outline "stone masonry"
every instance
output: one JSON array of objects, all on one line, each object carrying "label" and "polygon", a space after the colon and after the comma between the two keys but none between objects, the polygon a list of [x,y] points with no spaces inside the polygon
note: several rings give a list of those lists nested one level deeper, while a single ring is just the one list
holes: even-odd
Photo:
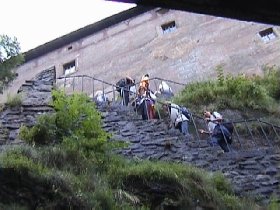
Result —
[{"label": "stone masonry", "polygon": [[[237,195],[250,195],[258,198],[261,204],[267,204],[271,195],[276,195],[279,199],[280,193],[279,183],[280,177],[280,152],[275,148],[267,146],[263,147],[256,147],[246,151],[240,150],[235,150],[229,153],[223,153],[219,147],[210,147],[206,141],[198,140],[193,134],[187,137],[182,135],[178,130],[168,129],[165,119],[144,121],[129,107],[124,107],[114,103],[106,107],[98,107],[102,114],[103,126],[105,130],[113,135],[110,141],[125,141],[129,143],[129,147],[114,151],[128,158],[167,161],[189,164],[211,171],[219,171],[225,175],[231,182]],[[22,143],[17,136],[20,126],[24,124],[31,127],[36,121],[36,117],[44,113],[53,112],[49,104],[52,89],[55,79],[55,71],[53,67],[44,71],[32,80],[25,83],[19,91],[25,95],[22,105],[15,109],[6,108],[1,114],[1,144],[9,144]]]},{"label": "stone masonry", "polygon": [[123,155],[128,158],[137,159],[159,160],[164,161],[171,161],[188,164],[211,171],[220,171],[230,180],[234,187],[235,191],[239,196],[246,195],[257,197],[262,204],[267,204],[269,200],[270,196],[274,195],[279,198],[280,194],[279,182],[280,178],[280,151],[271,147],[259,147],[244,151],[240,150],[235,150],[229,153],[223,153],[220,147],[212,147],[208,145],[206,141],[200,141],[192,136],[188,137],[184,136],[177,130],[167,128],[167,123],[163,120],[158,120],[142,121],[134,112],[129,109],[111,106],[110,111],[103,112],[104,129],[113,134],[112,139],[125,141],[129,143],[129,147],[116,152]]},{"label": "stone masonry", "polygon": [[[83,37],[52,51],[46,52],[40,56],[25,63],[17,68],[18,77],[8,89],[0,97],[0,101],[5,101],[7,94],[14,94],[25,81],[31,79],[43,69],[47,69],[51,66],[55,66],[57,78],[64,75],[64,65],[70,62],[74,62],[76,71],[71,75],[85,75],[92,76],[105,81],[110,81],[114,84],[125,75],[129,75],[139,81],[143,74],[149,73],[151,77],[159,77],[187,84],[191,82],[203,80],[216,77],[215,67],[221,65],[226,73],[231,73],[235,75],[240,73],[248,75],[263,73],[263,65],[280,65],[279,56],[280,49],[279,26],[237,20],[174,10],[170,10],[164,13],[160,12],[159,7],[151,10],[119,22],[101,30]],[[258,33],[270,28],[274,34],[272,40],[264,41]],[[174,20],[176,28],[169,33],[163,33],[162,25],[172,22]],[[101,21],[78,31],[82,31],[88,28],[102,25],[106,20]],[[122,17],[127,11],[110,18],[115,20]],[[55,40],[68,39],[68,34]],[[92,83],[85,84],[88,89],[92,89]],[[46,44],[44,46],[51,46],[55,41]],[[102,84],[96,84],[96,88],[100,88]]]},{"label": "stone masonry", "polygon": [[16,144],[21,142],[18,137],[19,130],[21,125],[32,126],[36,123],[36,118],[40,115],[44,113],[52,112],[53,110],[49,103],[51,98],[51,92],[55,83],[55,68],[51,68],[43,71],[34,78],[25,82],[18,91],[18,93],[22,99],[22,104],[17,107],[10,108],[6,105],[4,109],[0,115],[0,120],[1,124],[0,131],[1,136],[0,140],[0,144]]}]

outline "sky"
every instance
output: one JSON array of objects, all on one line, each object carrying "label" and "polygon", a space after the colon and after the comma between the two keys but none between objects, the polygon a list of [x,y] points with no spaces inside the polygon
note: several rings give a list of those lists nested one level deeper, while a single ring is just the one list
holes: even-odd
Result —
[{"label": "sky", "polygon": [[16,37],[20,44],[21,48],[21,52],[25,52],[38,46],[76,30],[93,23],[120,12],[136,6],[132,4],[101,0],[79,0],[81,1],[73,0],[0,0],[0,35],[4,34],[10,37]]}]

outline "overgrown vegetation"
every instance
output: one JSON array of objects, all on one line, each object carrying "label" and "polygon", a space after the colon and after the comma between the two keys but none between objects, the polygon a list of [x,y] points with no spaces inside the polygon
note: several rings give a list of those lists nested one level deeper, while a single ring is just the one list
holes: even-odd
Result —
[{"label": "overgrown vegetation", "polygon": [[245,112],[252,110],[263,112],[264,115],[273,114],[279,117],[280,113],[279,103],[280,97],[280,69],[274,66],[270,67],[268,66],[264,67],[264,76],[252,76],[250,77],[242,75],[234,76],[229,74],[225,76],[221,66],[218,66],[216,70],[218,75],[216,80],[207,81],[198,83],[189,84],[175,99],[176,103],[185,105],[195,112],[201,112],[206,107],[211,110],[221,110],[228,109],[239,110]]},{"label": "overgrown vegetation", "polygon": [[0,193],[0,207],[26,208],[59,209],[63,208],[96,209],[140,209],[152,209],[156,207],[183,209],[193,209],[198,206],[208,209],[254,209],[255,205],[251,202],[239,198],[234,195],[230,185],[224,177],[220,174],[209,173],[183,164],[126,160],[113,154],[111,150],[122,145],[107,140],[111,137],[101,128],[101,118],[93,103],[84,95],[76,94],[68,96],[59,91],[53,91],[53,105],[56,113],[41,116],[37,125],[31,128],[25,127],[21,128],[21,136],[29,145],[9,149],[0,155],[0,166],[7,170],[12,169],[10,176],[3,176],[7,179],[1,187],[9,196],[4,193]]}]

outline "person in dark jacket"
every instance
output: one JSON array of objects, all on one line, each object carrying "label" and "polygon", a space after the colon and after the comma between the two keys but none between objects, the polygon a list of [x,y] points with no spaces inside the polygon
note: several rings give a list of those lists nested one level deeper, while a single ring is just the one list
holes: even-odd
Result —
[{"label": "person in dark jacket", "polygon": [[219,145],[223,150],[225,152],[229,152],[229,146],[232,142],[233,124],[230,122],[224,122],[222,117],[219,113],[215,112],[214,113],[210,115],[205,112],[204,115],[206,117],[208,124],[208,131],[201,129],[199,129],[200,133],[209,134],[210,136],[209,142],[211,146]]},{"label": "person in dark jacket", "polygon": [[122,101],[123,105],[128,106],[129,101],[130,89],[131,87],[135,85],[135,80],[128,76],[126,76],[126,77],[119,80],[116,84],[116,89],[120,94],[121,99],[122,97]]}]

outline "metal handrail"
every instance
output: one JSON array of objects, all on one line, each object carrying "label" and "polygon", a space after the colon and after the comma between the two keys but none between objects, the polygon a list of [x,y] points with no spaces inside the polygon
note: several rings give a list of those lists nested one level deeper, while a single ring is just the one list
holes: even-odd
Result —
[{"label": "metal handrail", "polygon": [[[76,85],[76,83],[75,82],[79,80],[75,78],[82,78],[81,85],[81,92],[83,92],[87,91],[89,95],[93,94],[92,95],[94,98],[95,89],[96,85],[95,85],[94,81],[100,82],[102,86],[102,91],[103,95],[107,95],[111,94],[113,95],[112,100],[113,101],[117,100],[116,99],[116,88],[118,87],[117,85],[92,76],[86,75],[69,75],[65,76],[61,76],[56,79],[58,80],[62,80],[63,82],[64,91],[66,88],[66,83],[68,79],[72,79],[72,89],[70,89],[67,91],[73,92],[77,90],[80,86]],[[157,77],[156,77],[148,79],[151,81],[158,81],[156,80],[162,81],[166,81],[172,84],[174,84],[179,85],[183,87],[187,85],[186,84],[177,82],[170,80]],[[89,79],[92,81],[92,90],[89,91],[89,89],[85,90],[84,85],[84,78]],[[111,88],[111,90],[106,90],[105,92],[105,88],[104,85],[110,86]],[[140,83],[140,81],[135,83],[135,87],[137,87]],[[130,94],[134,94],[136,95],[137,94],[129,90]],[[156,91],[158,87],[155,84],[156,90],[154,91]]]},{"label": "metal handrail", "polygon": [[[245,143],[246,142],[241,142],[241,134],[238,130],[236,126],[238,124],[244,123],[246,129],[248,133],[249,131],[250,136],[253,141],[254,146],[257,146],[257,140],[252,132],[248,123],[255,122],[259,124],[260,128],[261,131],[264,137],[263,141],[267,142],[270,147],[274,146],[272,141],[266,133],[262,125],[263,124],[269,125],[272,129],[276,138],[280,140],[280,136],[277,131],[277,129],[280,129],[280,126],[267,122],[261,119],[254,118],[252,119],[241,119],[237,120],[229,121],[233,125],[234,131],[233,135],[236,136],[241,149],[245,149],[244,145]],[[115,98],[116,94],[115,91],[118,86],[109,82],[102,80],[92,76],[84,75],[71,75],[67,76],[63,76],[56,79],[64,79],[64,86],[65,88],[67,78],[68,79],[73,78],[73,83],[75,83],[75,78],[87,78],[92,80],[92,93],[94,97],[94,90],[95,88],[94,81],[100,82],[102,85],[102,90],[103,94],[109,94],[113,93],[113,99],[115,102]],[[192,112],[191,117],[191,121],[189,122],[193,123],[196,134],[198,141],[202,140],[199,138],[198,125],[196,122],[197,118],[199,120],[203,120],[204,118]],[[157,77],[156,77],[148,79],[151,81],[156,81],[156,80],[169,82],[169,83],[178,85],[186,87],[186,84],[181,83],[170,80]],[[106,91],[105,90],[105,86],[103,85],[107,85],[112,87],[112,90]],[[84,91],[84,83],[82,79],[82,86],[81,90]],[[140,82],[135,82],[135,86],[139,85]],[[73,88],[72,91],[75,91],[75,84],[73,84]],[[158,100],[157,99],[157,103],[164,103]],[[129,90],[128,90],[129,92],[135,94]],[[279,145],[275,145],[278,147],[279,149]],[[159,110],[156,111],[159,113]]]},{"label": "metal handrail", "polygon": [[[244,150],[244,142],[243,144],[240,140],[240,131],[239,133],[236,127],[236,124],[239,124],[244,123],[245,125],[246,130],[249,132],[250,136],[253,141],[254,147],[258,146],[257,145],[257,139],[254,137],[257,136],[253,134],[248,123],[251,122],[255,122],[259,124],[260,128],[261,131],[264,137],[264,139],[262,139],[262,144],[263,146],[263,141],[267,142],[270,147],[274,147],[275,145],[279,150],[279,147],[280,145],[276,144],[273,144],[273,141],[269,137],[265,131],[262,125],[262,123],[270,126],[272,129],[275,135],[274,136],[278,139],[280,140],[280,138],[278,132],[277,133],[276,129],[280,129],[280,126],[267,122],[257,118],[253,118],[255,119],[244,119],[229,121],[223,122],[220,124],[227,123],[232,123],[233,127],[233,135],[235,135],[242,150],[243,148]],[[204,118],[198,115],[194,114],[192,114],[193,118],[196,118],[200,120],[204,120]],[[197,124],[195,120],[192,120],[193,123],[196,131],[197,133]],[[200,140],[200,138],[197,139]],[[229,143],[227,142],[226,142],[227,144]]]}]

